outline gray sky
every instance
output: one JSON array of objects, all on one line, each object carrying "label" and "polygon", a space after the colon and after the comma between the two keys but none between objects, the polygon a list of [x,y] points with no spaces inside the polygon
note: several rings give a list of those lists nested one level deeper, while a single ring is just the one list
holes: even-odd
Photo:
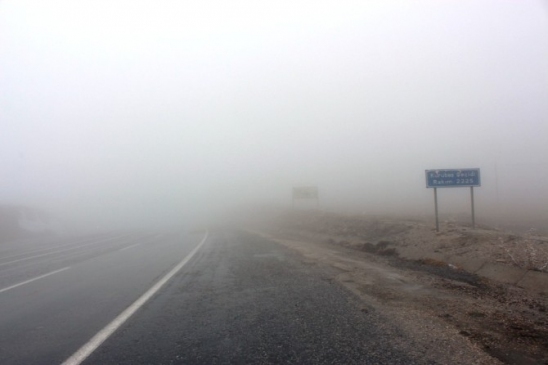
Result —
[{"label": "gray sky", "polygon": [[[500,211],[518,216],[527,210],[548,217],[548,6],[542,1],[278,1],[274,2],[240,1],[40,1],[2,0],[0,10],[0,202],[40,204],[60,213],[123,220],[138,217],[166,218],[206,213],[220,207],[249,203],[288,204],[291,185],[319,184],[323,204],[328,208],[373,211],[431,213],[432,193],[424,187],[424,169],[433,168],[481,167],[483,186],[477,190],[479,214]],[[443,191],[447,210],[467,211],[466,190]]]}]

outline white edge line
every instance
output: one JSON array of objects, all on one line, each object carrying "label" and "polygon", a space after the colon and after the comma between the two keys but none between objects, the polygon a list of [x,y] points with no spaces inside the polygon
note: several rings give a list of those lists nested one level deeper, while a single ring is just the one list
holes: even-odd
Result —
[{"label": "white edge line", "polygon": [[119,252],[122,251],[129,249],[133,247],[141,245],[141,243],[135,243],[137,244],[130,245],[125,247],[118,250]]},{"label": "white edge line", "polygon": [[0,290],[0,293],[4,292],[9,290],[35,281],[46,277],[55,274],[69,269],[71,267],[66,267],[61,269],[53,271],[37,277],[21,282],[5,288]]},{"label": "white edge line", "polygon": [[198,251],[205,242],[208,237],[208,232],[207,232],[202,240],[183,260],[139,298],[121,313],[105,327],[94,336],[70,357],[61,364],[64,365],[79,365],[88,357],[107,339],[122,325],[141,307],[179,271],[183,268]]}]

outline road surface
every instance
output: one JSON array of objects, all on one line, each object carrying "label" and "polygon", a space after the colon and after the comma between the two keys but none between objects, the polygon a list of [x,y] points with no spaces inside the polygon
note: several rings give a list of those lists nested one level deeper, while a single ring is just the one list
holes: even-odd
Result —
[{"label": "road surface", "polygon": [[253,364],[412,364],[421,362],[411,358],[397,344],[405,341],[386,328],[372,310],[337,283],[321,268],[306,263],[296,253],[265,239],[244,232],[220,231],[206,234],[164,233],[103,234],[76,238],[29,239],[3,243],[0,247],[0,364]]}]

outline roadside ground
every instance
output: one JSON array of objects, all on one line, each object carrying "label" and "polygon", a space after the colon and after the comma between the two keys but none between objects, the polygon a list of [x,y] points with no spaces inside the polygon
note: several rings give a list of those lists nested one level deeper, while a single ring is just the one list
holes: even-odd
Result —
[{"label": "roadside ground", "polygon": [[[271,239],[299,253],[306,264],[328,266],[335,269],[337,273],[333,278],[349,289],[423,345],[419,350],[435,358],[447,359],[439,363],[466,363],[461,360],[477,351],[475,364],[495,363],[548,365],[548,287],[547,273],[519,265],[542,265],[544,245],[543,238],[529,235],[513,235],[483,228],[475,230],[451,222],[444,225],[442,232],[437,233],[422,223],[402,220],[383,220],[327,214],[281,215],[274,226],[254,228],[254,232]],[[535,280],[526,280],[530,274]]]}]

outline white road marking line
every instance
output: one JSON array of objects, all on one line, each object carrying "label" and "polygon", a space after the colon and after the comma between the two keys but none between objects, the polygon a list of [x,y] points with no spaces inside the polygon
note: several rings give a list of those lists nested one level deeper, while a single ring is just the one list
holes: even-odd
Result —
[{"label": "white road marking line", "polygon": [[[58,258],[67,259],[72,258],[81,255],[86,255],[95,250],[96,252],[103,247],[108,247],[106,246],[100,246],[99,248],[91,246],[91,247],[81,249],[74,252],[66,253],[72,250],[64,250],[55,253],[63,254],[54,257],[51,259],[60,259]],[[3,274],[9,271],[16,270],[20,270],[21,267],[17,266],[11,268],[1,269],[1,273]],[[140,242],[136,244],[125,247],[130,248],[138,245],[151,243],[154,241],[149,241],[147,242]],[[107,252],[110,254],[111,253],[123,251],[125,248],[120,249],[115,249]],[[2,266],[9,263],[0,263],[0,267]],[[90,246],[88,244],[77,247]],[[37,258],[35,255],[33,258]],[[43,256],[48,256],[44,254]],[[42,255],[39,256],[42,257]]]},{"label": "white road marking line", "polygon": [[128,249],[133,247],[141,245],[141,243],[136,243],[138,244],[132,244],[134,245],[127,246],[118,250],[120,252]]},{"label": "white road marking line", "polygon": [[61,269],[53,271],[43,275],[27,280],[13,285],[0,290],[0,293],[13,289],[18,287],[35,281],[49,276],[58,273],[69,269],[71,267],[66,267]]},{"label": "white road marking line", "polygon": [[[55,256],[50,259],[50,263],[58,259],[65,260],[75,258],[79,256],[87,255],[94,252],[105,252],[100,249],[102,248],[92,247],[88,247],[72,252],[59,252],[59,255]],[[1,269],[0,274],[4,274],[8,272],[21,269],[21,266],[17,265],[12,267],[6,268]],[[33,262],[31,267],[38,266],[40,264],[48,261],[48,259],[44,260],[38,261]],[[112,250],[108,253],[116,252],[119,250]]]},{"label": "white road marking line", "polygon": [[208,232],[206,232],[205,236],[199,244],[176,266],[153,286],[120,314],[116,318],[100,331],[78,350],[69,358],[61,364],[63,365],[79,365],[87,358],[106,340],[122,325],[158,291],[176,274],[182,269],[199,250],[208,238]]},{"label": "white road marking line", "polygon": [[111,238],[103,240],[96,241],[89,243],[84,244],[56,251],[57,252],[49,252],[37,255],[26,257],[20,259],[14,260],[8,262],[0,263],[0,266],[3,266],[8,265],[14,263],[30,260],[32,259],[46,256],[65,252],[69,251],[83,247],[92,245],[103,242],[110,241],[120,237],[113,237],[115,238]]},{"label": "white road marking line", "polygon": [[45,251],[51,251],[65,248],[70,247],[79,247],[81,243],[85,245],[102,242],[115,239],[130,236],[126,234],[127,235],[122,235],[111,237],[97,241],[93,239],[91,240],[87,239],[77,243],[76,245],[73,243],[66,244],[50,247],[45,247],[38,249],[32,250],[9,256],[0,257],[3,260],[18,257]]}]

